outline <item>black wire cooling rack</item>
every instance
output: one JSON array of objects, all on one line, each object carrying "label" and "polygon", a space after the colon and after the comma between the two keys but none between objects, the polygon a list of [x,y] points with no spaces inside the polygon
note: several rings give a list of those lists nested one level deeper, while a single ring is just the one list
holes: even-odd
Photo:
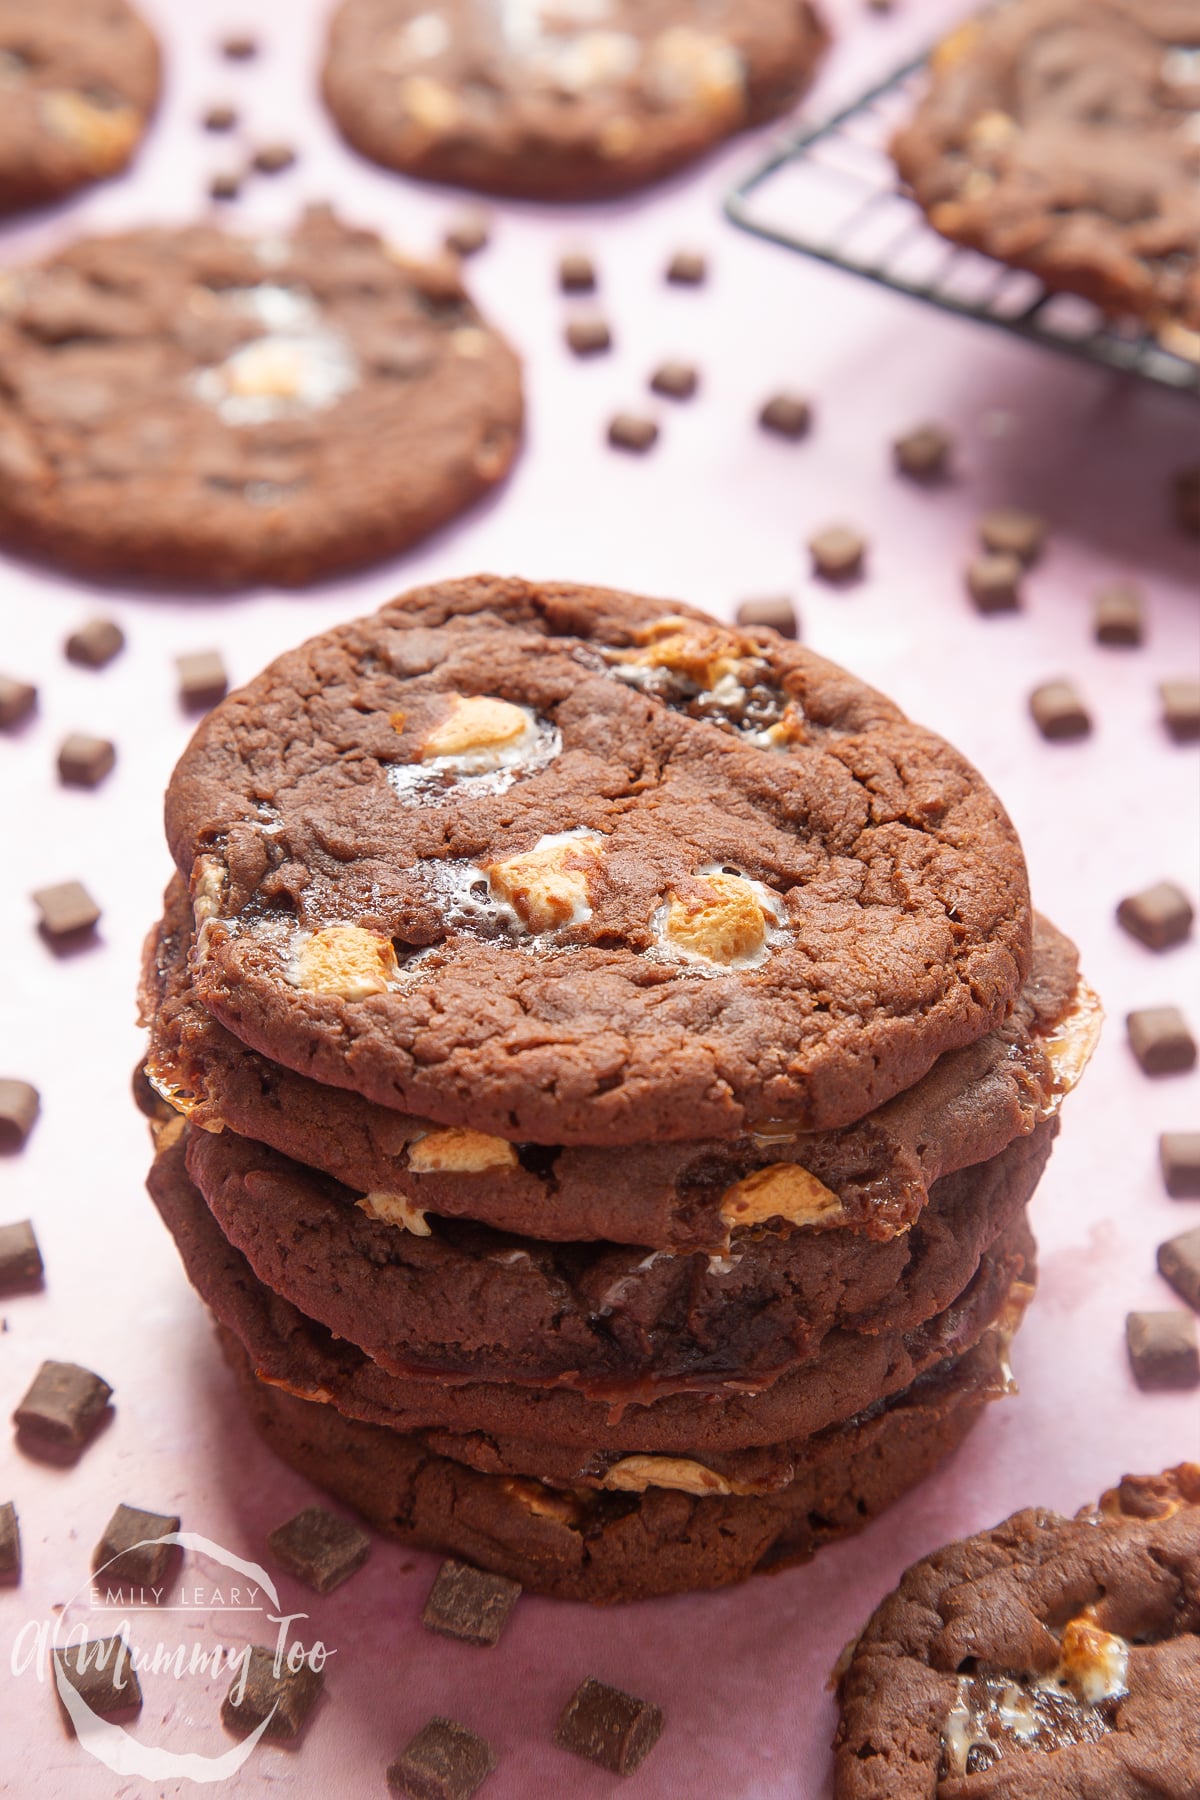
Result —
[{"label": "black wire cooling rack", "polygon": [[886,148],[893,132],[912,113],[923,85],[925,55],[905,65],[824,123],[784,141],[726,197],[726,214],[742,228],[903,294],[1105,368],[1134,374],[1174,389],[1200,393],[1200,336],[1180,332],[1179,349],[1133,325],[1115,324],[1084,298],[1049,291],[1036,277],[950,243],[934,231],[915,202],[898,190],[896,171]]}]

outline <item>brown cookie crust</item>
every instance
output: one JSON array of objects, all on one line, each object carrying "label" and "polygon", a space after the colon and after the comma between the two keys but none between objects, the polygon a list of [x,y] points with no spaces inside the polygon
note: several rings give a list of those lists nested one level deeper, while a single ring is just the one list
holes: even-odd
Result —
[{"label": "brown cookie crust", "polygon": [[518,448],[522,416],[519,364],[509,346],[481,320],[452,268],[403,262],[373,233],[341,225],[327,209],[313,208],[289,236],[234,237],[208,225],[81,239],[40,265],[6,272],[0,290],[0,542],[84,573],[216,588],[261,581],[297,584],[396,552],[467,506],[504,476]]},{"label": "brown cookie crust", "polygon": [[0,0],[0,213],[51,201],[124,168],[135,152],[157,102],[160,82],[160,59],[156,40],[139,15],[123,0]]},{"label": "brown cookie crust", "polygon": [[354,146],[375,161],[417,176],[497,193],[553,200],[594,199],[642,187],[694,159],[728,134],[786,111],[806,86],[826,41],[810,0],[712,0],[703,8],[677,0],[614,0],[573,20],[571,8],[543,8],[558,18],[548,25],[531,5],[488,5],[466,0],[345,0],[332,20],[322,78],[325,98],[342,132]]},{"label": "brown cookie crust", "polygon": [[[839,1679],[841,1717],[837,1737],[836,1800],[1141,1800],[1149,1793],[1181,1797],[1200,1791],[1200,1465],[1184,1464],[1159,1476],[1129,1477],[1073,1520],[1036,1509],[1019,1512],[991,1531],[946,1547],[911,1568],[868,1623]],[[1001,1693],[1009,1727],[988,1703]]]},{"label": "brown cookie crust", "polygon": [[1164,330],[1200,331],[1200,139],[1194,128],[1200,101],[1196,54],[1200,47],[1200,11],[1192,0],[1019,0],[964,24],[933,53],[929,89],[913,120],[896,137],[892,150],[900,171],[939,233],[1037,275],[1050,289],[1080,292],[1111,314],[1132,315]]},{"label": "brown cookie crust", "polygon": [[[192,979],[201,1002],[244,1043],[316,1080],[394,1107],[522,1142],[615,1144],[735,1136],[754,1128],[825,1129],[847,1124],[921,1078],[941,1053],[978,1039],[1006,1017],[1031,966],[1031,916],[1024,862],[1010,820],[979,776],[955,751],[840,669],[767,631],[739,633],[667,604],[604,590],[480,577],[418,590],[285,656],[208,716],[176,770],[167,795],[167,836],[199,910]],[[501,776],[429,778],[421,754],[469,702],[529,712],[538,749]],[[377,952],[371,980],[307,967],[347,940]],[[537,882],[513,889],[514,871],[547,854],[561,858],[549,904]]]}]

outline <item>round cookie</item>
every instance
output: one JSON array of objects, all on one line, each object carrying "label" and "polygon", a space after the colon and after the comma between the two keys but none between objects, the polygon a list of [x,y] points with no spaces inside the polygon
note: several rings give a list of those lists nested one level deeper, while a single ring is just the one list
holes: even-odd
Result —
[{"label": "round cookie", "polygon": [[344,0],[332,23],[323,74],[324,95],[343,133],[363,154],[406,173],[502,194],[554,200],[579,200],[619,194],[653,181],[692,160],[729,134],[788,109],[808,83],[826,38],[808,0],[498,0]]},{"label": "round cookie", "polygon": [[228,1127],[378,1198],[393,1218],[421,1231],[426,1214],[470,1219],[525,1236],[566,1243],[598,1239],[656,1250],[725,1250],[739,1225],[783,1218],[812,1229],[845,1229],[880,1240],[910,1230],[940,1176],[990,1157],[1055,1111],[1080,1074],[1100,1028],[1100,1005],[1080,976],[1074,946],[1043,919],[1035,919],[1033,969],[1006,1023],[973,1044],[946,1054],[920,1082],[856,1124],[832,1133],[636,1145],[628,1156],[601,1148],[522,1145],[398,1113],[347,1090],[323,1087],[244,1046],[199,1004],[190,985],[191,910],[178,875],[167,890],[164,922],[146,941],[141,1006],[150,1030],[147,1064],[158,1092],[207,1132]]},{"label": "round cookie", "polygon": [[722,628],[694,611],[600,589],[483,577],[420,589],[287,655],[208,715],[177,767],[167,794],[166,827],[177,867],[191,882],[197,933],[191,965],[196,997],[244,1043],[324,1084],[352,1089],[377,1103],[520,1142],[619,1144],[841,1127],[918,1081],[943,1053],[981,1037],[1007,1016],[1030,969],[1031,915],[1021,847],[999,801],[958,753],[845,672],[774,634]]},{"label": "round cookie", "polygon": [[519,366],[509,346],[482,322],[451,267],[403,263],[372,233],[343,226],[325,209],[311,209],[291,236],[234,237],[208,225],[79,240],[45,263],[0,275],[0,543],[92,575],[218,588],[261,581],[296,584],[394,553],[465,508],[502,478],[516,454],[523,419]]},{"label": "round cookie", "polygon": [[836,1740],[836,1800],[1143,1800],[1151,1794],[1180,1799],[1200,1792],[1200,1464],[1183,1464],[1158,1476],[1130,1477],[1072,1519],[1034,1508],[1017,1513],[995,1529],[947,1547],[909,1569],[843,1659],[838,1685],[842,1714]]},{"label": "round cookie", "polygon": [[929,92],[892,147],[900,172],[937,230],[953,240],[1036,274],[1051,289],[1082,293],[1110,314],[1134,316],[1163,331],[1163,342],[1182,329],[1180,347],[1193,356],[1200,323],[1200,134],[1200,9],[1190,0],[1016,0],[962,26],[933,53]]},{"label": "round cookie", "polygon": [[135,152],[158,100],[160,73],[158,46],[146,24],[124,0],[0,0],[0,212],[52,201],[124,168]]}]

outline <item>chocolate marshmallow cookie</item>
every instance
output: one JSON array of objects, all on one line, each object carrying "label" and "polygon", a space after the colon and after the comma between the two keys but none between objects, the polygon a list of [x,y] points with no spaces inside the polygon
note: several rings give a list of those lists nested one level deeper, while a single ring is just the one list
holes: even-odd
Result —
[{"label": "chocolate marshmallow cookie", "polygon": [[293,1070],[387,1106],[518,1143],[609,1145],[839,1128],[920,1080],[938,1058],[1002,1024],[1030,971],[1032,927],[1024,859],[1007,815],[980,777],[954,750],[842,670],[768,631],[732,631],[688,609],[598,589],[482,577],[421,589],[286,656],[208,715],[178,767],[167,795],[167,837],[193,897],[192,983],[199,1002],[243,1043]]},{"label": "chocolate marshmallow cookie", "polygon": [[262,581],[296,584],[397,551],[467,506],[504,476],[517,450],[522,418],[519,366],[511,350],[479,317],[450,267],[407,264],[371,233],[344,226],[317,208],[289,236],[233,237],[207,226],[80,240],[45,263],[0,274],[0,542],[93,575],[215,587]]},{"label": "chocolate marshmallow cookie", "polygon": [[[54,200],[125,167],[138,145],[158,98],[160,56],[152,33],[125,0],[0,0],[0,212]],[[0,454],[5,484],[11,477]]]},{"label": "chocolate marshmallow cookie", "polygon": [[911,1568],[854,1645],[838,1683],[842,1715],[837,1738],[836,1800],[1113,1800],[1180,1799],[1200,1793],[1200,1465],[1185,1464],[1158,1476],[1128,1477],[1073,1520],[1030,1508],[992,1530],[946,1548]]},{"label": "chocolate marshmallow cookie", "polygon": [[326,98],[343,134],[366,156],[407,173],[499,193],[547,199],[585,199],[620,193],[653,181],[694,158],[726,135],[786,110],[806,86],[825,40],[810,0],[405,0],[345,0],[332,23],[323,78]]},{"label": "chocolate marshmallow cookie", "polygon": [[930,92],[892,147],[899,169],[939,233],[1036,274],[1048,287],[1082,293],[1111,314],[1136,316],[1165,335],[1183,329],[1191,354],[1200,324],[1200,4],[1195,0],[1017,0],[961,27],[932,56]]}]

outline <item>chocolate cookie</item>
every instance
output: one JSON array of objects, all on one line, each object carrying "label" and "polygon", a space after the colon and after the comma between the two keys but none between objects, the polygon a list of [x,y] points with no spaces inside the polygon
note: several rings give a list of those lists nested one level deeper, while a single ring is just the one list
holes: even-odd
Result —
[{"label": "chocolate cookie", "polygon": [[51,201],[124,168],[136,150],[158,98],[160,69],[157,43],[145,23],[124,0],[0,0],[0,212]]},{"label": "chocolate cookie", "polygon": [[312,209],[291,236],[232,237],[208,225],[80,240],[47,262],[0,276],[0,542],[91,574],[217,587],[264,580],[292,584],[391,554],[461,510],[504,476],[516,452],[523,417],[518,362],[508,346],[482,322],[451,268],[404,263],[375,234],[342,225],[325,209]]},{"label": "chocolate cookie", "polygon": [[840,1675],[836,1800],[1143,1800],[1151,1794],[1180,1800],[1200,1792],[1200,1465],[1184,1464],[1159,1476],[1129,1477],[1072,1520],[1041,1510],[1020,1511],[995,1529],[947,1547],[911,1568],[870,1620]]},{"label": "chocolate cookie", "polygon": [[167,832],[178,868],[191,881],[198,934],[192,958],[196,996],[243,1043],[315,1079],[389,1106],[519,1142],[618,1144],[841,1127],[920,1079],[942,1053],[978,1039],[1005,1019],[1030,969],[1031,918],[1023,856],[1006,813],[975,771],[953,750],[843,671],[769,631],[732,631],[690,610],[598,589],[484,577],[420,589],[289,654],[207,716],[177,768],[167,795]]},{"label": "chocolate cookie", "polygon": [[635,1145],[629,1155],[600,1148],[530,1146],[397,1113],[346,1090],[327,1088],[248,1049],[208,1014],[192,993],[187,961],[193,935],[186,889],[177,875],[167,891],[165,920],[146,942],[141,1007],[151,1032],[147,1065],[158,1091],[204,1130],[230,1128],[334,1176],[389,1209],[391,1218],[420,1232],[428,1214],[467,1219],[550,1241],[606,1240],[658,1249],[726,1249],[737,1225],[784,1217],[813,1230],[846,1229],[880,1240],[909,1230],[939,1177],[988,1158],[1055,1110],[1082,1070],[1100,1026],[1099,1003],[1079,975],[1075,947],[1043,919],[1035,919],[1033,969],[1007,1022],[972,1045],[945,1055],[919,1083],[851,1127],[799,1137],[776,1131],[734,1140]]},{"label": "chocolate cookie", "polygon": [[789,108],[808,82],[826,38],[809,0],[501,0],[344,0],[332,23],[323,75],[326,100],[348,141],[375,161],[414,175],[499,193],[555,200],[598,198],[643,186],[691,160],[730,134]]},{"label": "chocolate cookie", "polygon": [[953,240],[1035,273],[1050,289],[1082,293],[1112,315],[1132,315],[1157,328],[1200,330],[1200,133],[1200,7],[1192,0],[1016,0],[960,27],[933,54],[929,89],[912,122],[898,134],[892,150],[902,175],[937,230]]}]

